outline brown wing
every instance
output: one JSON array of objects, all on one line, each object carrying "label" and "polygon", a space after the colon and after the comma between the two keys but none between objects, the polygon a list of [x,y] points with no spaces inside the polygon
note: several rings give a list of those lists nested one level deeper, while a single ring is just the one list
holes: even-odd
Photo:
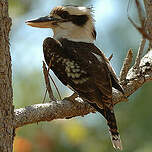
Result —
[{"label": "brown wing", "polygon": [[94,47],[93,51],[96,55],[97,54],[103,58],[104,58],[104,59],[106,62],[107,66],[109,70],[112,83],[112,86],[116,89],[123,93],[124,95],[124,91],[122,87],[120,86],[119,81],[114,70],[111,65],[109,61],[105,56],[103,53],[104,52],[102,52],[96,47]]},{"label": "brown wing", "polygon": [[93,92],[94,91],[100,91],[101,94],[109,98],[112,98],[112,86],[111,82],[110,73],[105,60],[104,57],[100,56],[101,59],[99,61],[98,59],[92,50],[97,48],[92,44],[82,43],[75,43],[67,41],[63,40],[65,41],[61,41],[63,47],[65,51],[67,56],[72,60],[73,60],[79,65],[81,69],[80,71],[84,71],[83,75],[82,73],[82,78],[85,77],[89,79],[81,85],[82,84],[71,86],[77,88],[77,85],[80,92],[80,88],[83,93],[85,92],[88,92],[89,90]]},{"label": "brown wing", "polygon": [[91,52],[87,54],[84,59],[82,64],[84,65],[87,63],[84,64],[85,60],[88,56],[88,55],[91,56],[92,59],[88,61],[92,61],[88,64],[88,68],[86,64],[86,66],[84,66],[84,70],[86,70],[90,76],[92,81],[95,83],[96,87],[100,90],[103,95],[108,97],[111,98],[112,96],[112,86],[111,82],[110,73],[108,69],[106,64],[105,63],[104,59],[101,59],[102,62],[99,62],[97,58],[91,53]]}]

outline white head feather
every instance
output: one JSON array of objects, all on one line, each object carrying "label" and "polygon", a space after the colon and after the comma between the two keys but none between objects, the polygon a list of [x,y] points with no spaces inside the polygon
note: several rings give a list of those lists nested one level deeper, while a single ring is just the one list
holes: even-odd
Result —
[{"label": "white head feather", "polygon": [[57,18],[61,18],[55,12],[58,10],[66,11],[71,15],[87,15],[88,19],[84,25],[83,26],[79,26],[75,24],[71,21],[67,22],[59,22],[58,25],[53,28],[54,36],[52,36],[56,39],[65,38],[72,41],[81,42],[93,43],[94,39],[95,41],[95,36],[93,36],[94,28],[94,20],[92,16],[92,13],[90,8],[83,7],[67,6],[58,6],[52,10],[50,14],[51,16],[55,16]]}]

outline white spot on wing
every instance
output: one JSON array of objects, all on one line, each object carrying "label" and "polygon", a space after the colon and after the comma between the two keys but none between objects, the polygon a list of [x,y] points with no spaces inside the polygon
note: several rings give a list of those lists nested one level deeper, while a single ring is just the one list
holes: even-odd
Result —
[{"label": "white spot on wing", "polygon": [[98,55],[92,52],[93,55],[97,58],[99,62],[102,62],[101,56]]},{"label": "white spot on wing", "polygon": [[88,78],[81,78],[83,79],[79,79],[71,80],[76,84],[82,84],[90,79]]}]

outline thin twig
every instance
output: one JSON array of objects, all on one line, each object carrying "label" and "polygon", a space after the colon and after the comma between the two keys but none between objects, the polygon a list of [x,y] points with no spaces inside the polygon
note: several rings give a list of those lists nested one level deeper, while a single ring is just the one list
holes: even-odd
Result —
[{"label": "thin twig", "polygon": [[140,72],[139,71],[139,66],[142,56],[144,49],[146,41],[146,39],[144,38],[142,38],[138,51],[135,62],[134,67],[135,70],[136,68],[136,73]]},{"label": "thin twig", "polygon": [[44,104],[46,97],[47,93],[47,89],[46,88],[43,100],[42,104],[43,102]]},{"label": "thin twig", "polygon": [[53,79],[49,73],[49,76],[53,83],[57,92],[60,99],[61,101],[62,99],[60,93]]},{"label": "thin twig", "polygon": [[128,1],[127,12],[127,16],[129,16],[129,8],[131,4],[132,0],[130,0]]},{"label": "thin twig", "polygon": [[144,49],[145,43],[146,43],[146,39],[151,40],[152,40],[152,36],[151,38],[149,34],[147,34],[146,25],[146,21],[142,14],[142,8],[140,2],[137,0],[135,0],[136,5],[138,12],[138,16],[141,26],[142,27],[137,26],[134,22],[129,16],[128,14],[128,18],[129,20],[135,28],[141,33],[142,37],[142,38],[138,51],[135,62],[134,67],[135,70],[136,68],[136,73],[140,72],[139,71],[139,66],[141,59]]},{"label": "thin twig", "polygon": [[146,33],[145,29],[142,28],[136,25],[132,19],[128,16],[128,19],[132,24],[138,31],[140,33],[141,33],[142,36],[147,39],[151,41],[152,41],[152,37],[148,34]]},{"label": "thin twig", "polygon": [[112,59],[113,55],[113,53],[109,56],[108,60],[110,61]]},{"label": "thin twig", "polygon": [[148,35],[146,27],[147,25],[146,24],[146,20],[142,15],[142,10],[141,5],[138,0],[135,0],[137,9],[138,11],[138,16],[141,26],[140,28],[129,16],[129,3],[128,6],[127,10],[128,18],[128,19],[131,23],[138,31],[142,36],[143,37],[151,41],[152,41],[152,37],[149,33]]},{"label": "thin twig", "polygon": [[142,10],[140,2],[137,0],[135,0],[136,5],[138,12],[138,17],[140,21],[142,29],[143,27],[144,29],[145,23],[145,19],[142,14]]},{"label": "thin twig", "polygon": [[129,50],[125,59],[122,66],[120,73],[120,81],[121,81],[125,80],[127,75],[132,62],[133,54],[132,49],[129,49]]},{"label": "thin twig", "polygon": [[46,87],[49,94],[49,98],[52,100],[55,100],[55,97],[54,97],[50,83],[48,75],[49,71],[49,66],[47,70],[44,60],[43,62],[43,72],[45,80]]}]

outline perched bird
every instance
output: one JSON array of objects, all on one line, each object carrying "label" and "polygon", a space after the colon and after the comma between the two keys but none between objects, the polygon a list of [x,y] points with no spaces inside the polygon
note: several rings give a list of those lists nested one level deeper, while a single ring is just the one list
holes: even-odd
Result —
[{"label": "perched bird", "polygon": [[103,115],[107,122],[111,136],[112,143],[114,148],[122,150],[122,146],[119,133],[117,127],[116,120],[113,109],[112,94],[112,86],[123,93],[123,89],[119,84],[117,77],[110,64],[108,59],[104,55],[94,44],[96,37],[96,31],[94,25],[94,21],[91,8],[66,5],[68,6],[58,6],[53,9],[48,16],[43,17],[33,20],[27,21],[26,24],[34,27],[45,28],[51,28],[54,34],[53,38],[49,37],[45,39],[43,43],[43,47],[44,57],[47,64],[55,74],[58,78],[64,85],[69,86],[82,98],[86,100],[93,107],[100,113]]}]

